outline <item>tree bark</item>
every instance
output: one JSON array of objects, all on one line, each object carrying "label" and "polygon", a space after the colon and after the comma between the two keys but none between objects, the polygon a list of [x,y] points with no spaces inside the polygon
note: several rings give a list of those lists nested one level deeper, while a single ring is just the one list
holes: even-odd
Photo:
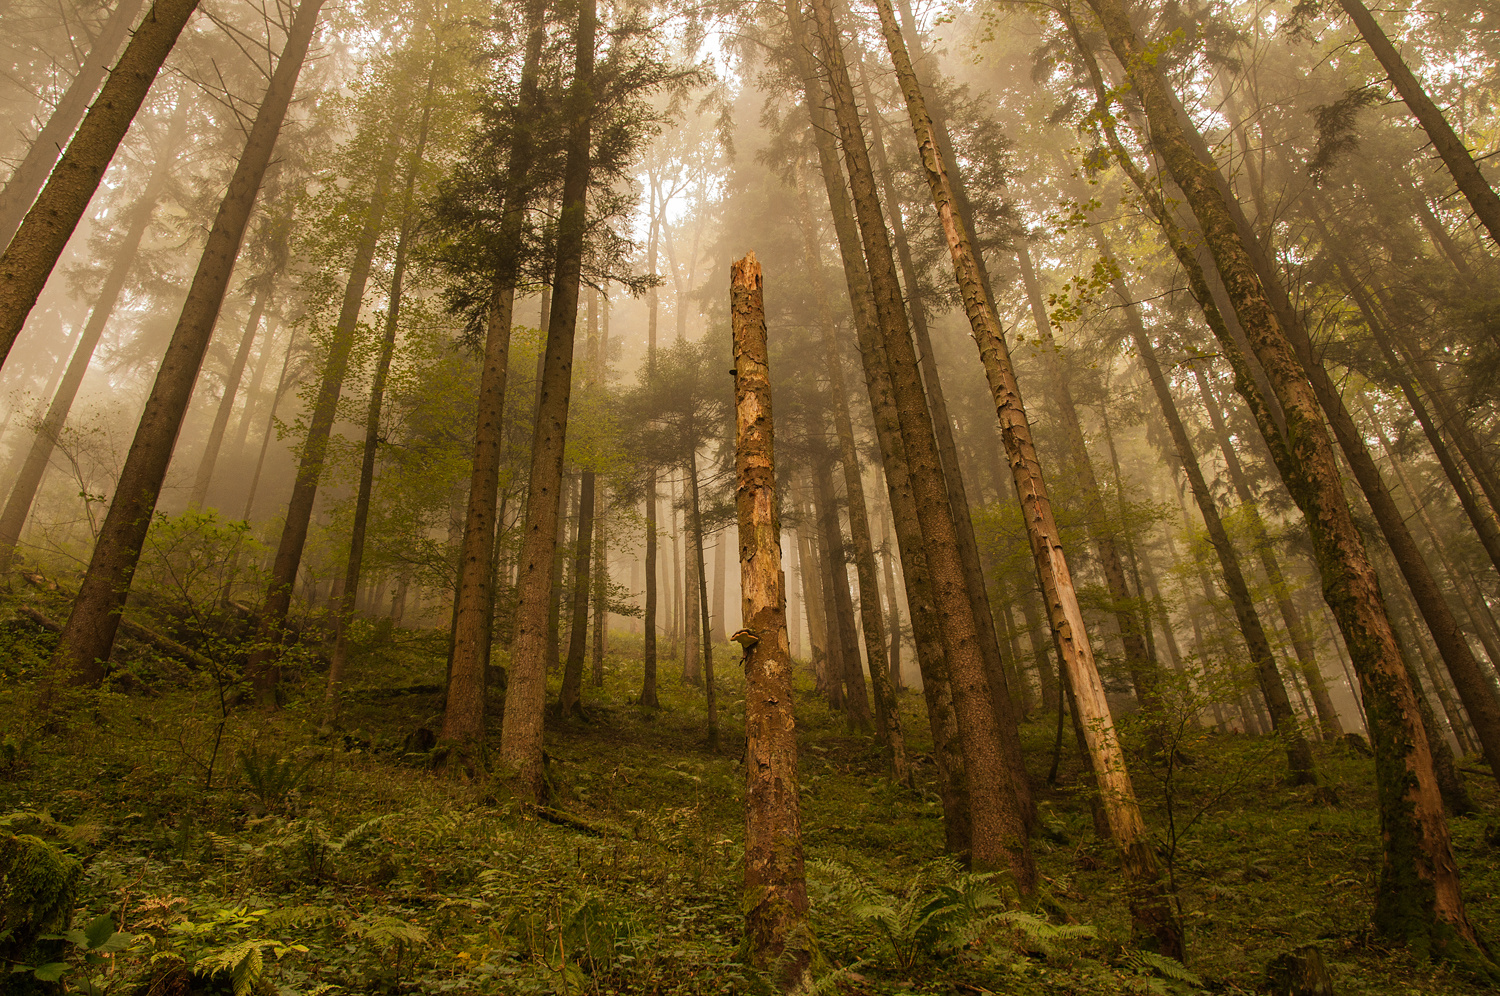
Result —
[{"label": "tree bark", "polygon": [[955,209],[953,190],[935,142],[932,125],[889,0],[876,0],[881,26],[907,105],[921,159],[954,265],[956,278],[994,400],[1049,614],[1074,696],[1077,725],[1081,729],[1113,838],[1120,851],[1128,885],[1131,914],[1136,933],[1160,952],[1181,960],[1184,934],[1170,903],[1133,791],[1076,598],[1009,353],[968,234]]},{"label": "tree bark", "polygon": [[501,763],[516,777],[519,795],[524,801],[537,802],[543,793],[542,731],[547,661],[547,616],[554,583],[553,568],[557,532],[558,490],[561,485],[586,224],[586,202],[590,179],[590,141],[596,98],[594,88],[595,39],[597,24],[595,0],[581,0],[574,34],[575,56],[574,76],[569,97],[571,123],[567,144],[553,286],[554,301],[548,331],[544,373],[530,468],[527,509],[518,582],[520,598],[505,705],[500,752]]},{"label": "tree bark", "polygon": [[[271,157],[314,31],[322,0],[305,0],[298,9],[244,149],[208,237],[200,262],[138,427],[78,595],[53,657],[54,673],[81,685],[93,685],[103,678],[129,588],[191,394],[218,315],[253,206]],[[141,31],[121,59],[129,58]],[[107,82],[101,101],[112,85]]]},{"label": "tree bark", "polygon": [[892,390],[931,578],[965,763],[972,826],[971,861],[977,869],[1009,868],[1021,893],[1029,894],[1035,886],[1035,870],[1030,851],[1020,787],[1027,775],[1008,763],[984,666],[949,497],[938,454],[894,262],[837,27],[828,0],[812,0],[823,62],[829,73],[834,107],[874,296],[879,329],[886,353]]},{"label": "tree bark", "polygon": [[[912,258],[892,172],[887,160],[880,114],[864,75],[861,61],[861,80],[871,129],[870,144],[887,204],[896,256],[905,285],[906,298],[926,395],[930,406],[939,458],[951,505],[965,580],[978,636],[978,642],[1008,765],[1017,773],[1025,770],[1019,736],[1019,720],[1000,647],[985,575],[981,563],[950,416],[936,363],[919,278]],[[1035,815],[1028,781],[1023,777],[1014,780],[1019,803],[1030,827]]]},{"label": "tree bark", "polygon": [[774,970],[782,992],[795,992],[809,985],[812,947],[801,839],[791,660],[785,625],[785,583],[780,561],[780,531],[776,515],[773,424],[760,267],[752,252],[731,267],[731,306],[736,396],[736,496],[741,572],[744,662],[746,678],[746,826],[744,904],[751,961],[763,970]]},{"label": "tree bark", "polygon": [[134,34],[41,191],[0,258],[0,366],[5,359],[162,66],[199,0],[157,0]]},{"label": "tree bark", "polygon": [[[594,516],[593,616],[593,630],[591,682],[594,687],[602,689],[604,682],[604,657],[607,643],[609,581],[608,570],[607,485],[600,484],[597,488]],[[608,344],[608,300],[603,290],[591,297],[590,308],[600,307],[602,321],[599,338],[593,351],[590,383],[594,390],[603,392],[607,370]]]},{"label": "tree bark", "polygon": [[586,469],[581,474],[577,539],[575,545],[570,635],[558,705],[558,715],[583,717],[581,694],[585,654],[587,646],[588,608],[595,502],[595,473]]},{"label": "tree bark", "polygon": [[82,65],[19,165],[12,172],[0,194],[0,250],[8,245],[78,127],[121,45],[143,6],[143,0],[119,0]]},{"label": "tree bark", "polygon": [[[872,289],[846,182],[843,178],[833,126],[829,119],[798,0],[787,0],[786,5],[795,73],[802,82],[804,102],[837,237],[883,469],[906,590],[907,604],[932,736],[944,815],[945,846],[951,854],[968,853],[972,832],[964,761],[946,662],[944,658],[933,589],[890,380],[889,366],[880,339]],[[810,628],[815,599],[808,599]]]},{"label": "tree bark", "polygon": [[[1196,156],[1179,121],[1165,79],[1143,53],[1122,0],[1088,0],[1146,108],[1152,143],[1187,199],[1263,373],[1270,382],[1285,421],[1284,438],[1269,438],[1285,481],[1306,517],[1323,578],[1325,598],[1336,616],[1362,684],[1376,755],[1384,855],[1375,919],[1381,932],[1413,944],[1418,950],[1488,965],[1466,914],[1444,814],[1418,708],[1366,553],[1345,498],[1317,396],[1257,273],[1219,183],[1216,166]],[[1255,386],[1244,382],[1238,386],[1249,401]],[[1238,354],[1238,345],[1231,340],[1223,347]]]}]

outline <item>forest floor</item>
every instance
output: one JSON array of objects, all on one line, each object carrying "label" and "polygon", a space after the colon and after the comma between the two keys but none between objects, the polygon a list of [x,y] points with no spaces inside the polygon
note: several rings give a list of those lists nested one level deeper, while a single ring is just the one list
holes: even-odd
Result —
[{"label": "forest floor", "polygon": [[[765,991],[761,979],[739,960],[743,725],[739,664],[719,653],[721,745],[707,748],[702,696],[664,663],[660,712],[632,705],[641,666],[624,636],[608,659],[603,689],[585,688],[589,723],[548,721],[551,820],[497,798],[487,777],[433,769],[419,730],[436,730],[446,634],[402,631],[361,644],[339,731],[319,731],[320,675],[291,675],[287,706],[273,713],[243,706],[222,712],[216,682],[136,648],[114,691],[71,699],[63,721],[43,729],[27,710],[53,638],[0,599],[0,831],[34,834],[83,859],[72,939],[56,941],[51,971],[68,991],[103,993],[729,993]],[[1174,878],[1187,936],[1187,967],[1132,948],[1115,854],[1095,837],[1075,749],[1065,740],[1059,785],[1045,788],[1054,724],[1040,715],[1023,728],[1041,815],[1034,847],[1044,889],[1022,913],[999,881],[967,876],[946,862],[919,693],[903,692],[906,727],[920,778],[914,791],[885,777],[878,754],[804,686],[797,698],[804,833],[821,992],[871,994],[1264,992],[1266,963],[1305,944],[1319,948],[1341,994],[1477,993],[1465,979],[1384,946],[1369,928],[1379,851],[1371,762],[1341,743],[1319,747],[1320,771],[1341,799],[1336,809],[1278,781],[1285,767],[1273,741],[1184,730],[1179,753],[1192,762],[1167,776],[1142,759],[1133,773]],[[1500,841],[1495,784],[1475,775],[1468,781],[1485,815],[1451,822],[1471,915],[1483,936],[1500,941]],[[57,991],[21,971],[0,977],[0,991]]]}]

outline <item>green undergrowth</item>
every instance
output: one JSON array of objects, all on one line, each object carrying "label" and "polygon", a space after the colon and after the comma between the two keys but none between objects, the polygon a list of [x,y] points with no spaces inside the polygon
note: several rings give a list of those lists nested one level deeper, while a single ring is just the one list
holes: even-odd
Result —
[{"label": "green undergrowth", "polygon": [[[11,612],[0,614],[0,833],[47,845],[65,869],[81,861],[70,924],[52,923],[43,940],[8,947],[0,991],[120,993],[756,993],[767,987],[740,952],[743,747],[742,683],[734,654],[720,652],[720,747],[707,749],[703,696],[664,661],[659,712],[636,707],[639,641],[616,635],[602,689],[584,688],[589,722],[548,720],[547,773],[554,793],[545,812],[523,812],[485,772],[442,760],[419,731],[438,729],[444,643],[441,633],[364,633],[339,725],[329,730],[316,712],[322,695],[315,657],[292,680],[286,707],[274,713],[236,706],[222,719],[215,681],[129,645],[114,688],[72,698],[45,724],[28,710],[52,637]],[[1095,837],[1076,752],[1068,743],[1057,788],[1041,785],[1050,761],[1052,717],[1035,716],[1022,730],[1039,801],[1039,896],[1019,904],[1003,877],[969,874],[943,855],[941,814],[918,692],[902,693],[918,788],[891,783],[867,737],[848,731],[800,678],[797,700],[804,830],[820,992],[874,994],[1263,992],[1267,962],[1308,945],[1317,946],[1343,994],[1470,993],[1471,982],[1384,946],[1369,928],[1379,858],[1372,763],[1338,743],[1318,747],[1319,769],[1342,803],[1330,809],[1309,789],[1286,787],[1276,745],[1243,737],[1184,736],[1181,764],[1169,776],[1141,760],[1135,782],[1176,886],[1188,938],[1186,967],[1132,946],[1116,856]],[[1469,782],[1486,815],[1451,822],[1473,920],[1485,937],[1500,937],[1500,846],[1494,785],[1478,775]]]}]

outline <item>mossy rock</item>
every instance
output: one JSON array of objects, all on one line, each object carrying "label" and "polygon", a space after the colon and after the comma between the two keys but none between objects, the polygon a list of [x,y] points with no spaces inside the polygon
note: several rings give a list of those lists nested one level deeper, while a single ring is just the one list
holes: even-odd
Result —
[{"label": "mossy rock", "polygon": [[81,862],[33,835],[0,835],[0,964],[9,961],[31,961],[39,935],[66,931],[70,927],[79,881],[83,871]]}]

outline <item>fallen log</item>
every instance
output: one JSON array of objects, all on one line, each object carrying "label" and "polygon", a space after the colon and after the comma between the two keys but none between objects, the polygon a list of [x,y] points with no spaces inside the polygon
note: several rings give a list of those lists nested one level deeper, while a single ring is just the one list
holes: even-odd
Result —
[{"label": "fallen log", "polygon": [[[128,618],[121,617],[120,628],[126,635],[186,664],[195,669],[213,669],[214,662],[174,639]],[[46,591],[56,592],[71,598],[77,594],[63,588],[57,583],[38,573],[22,571],[21,576],[32,585]],[[36,623],[54,632],[61,632],[63,626],[32,606],[23,606],[18,612]]]}]

